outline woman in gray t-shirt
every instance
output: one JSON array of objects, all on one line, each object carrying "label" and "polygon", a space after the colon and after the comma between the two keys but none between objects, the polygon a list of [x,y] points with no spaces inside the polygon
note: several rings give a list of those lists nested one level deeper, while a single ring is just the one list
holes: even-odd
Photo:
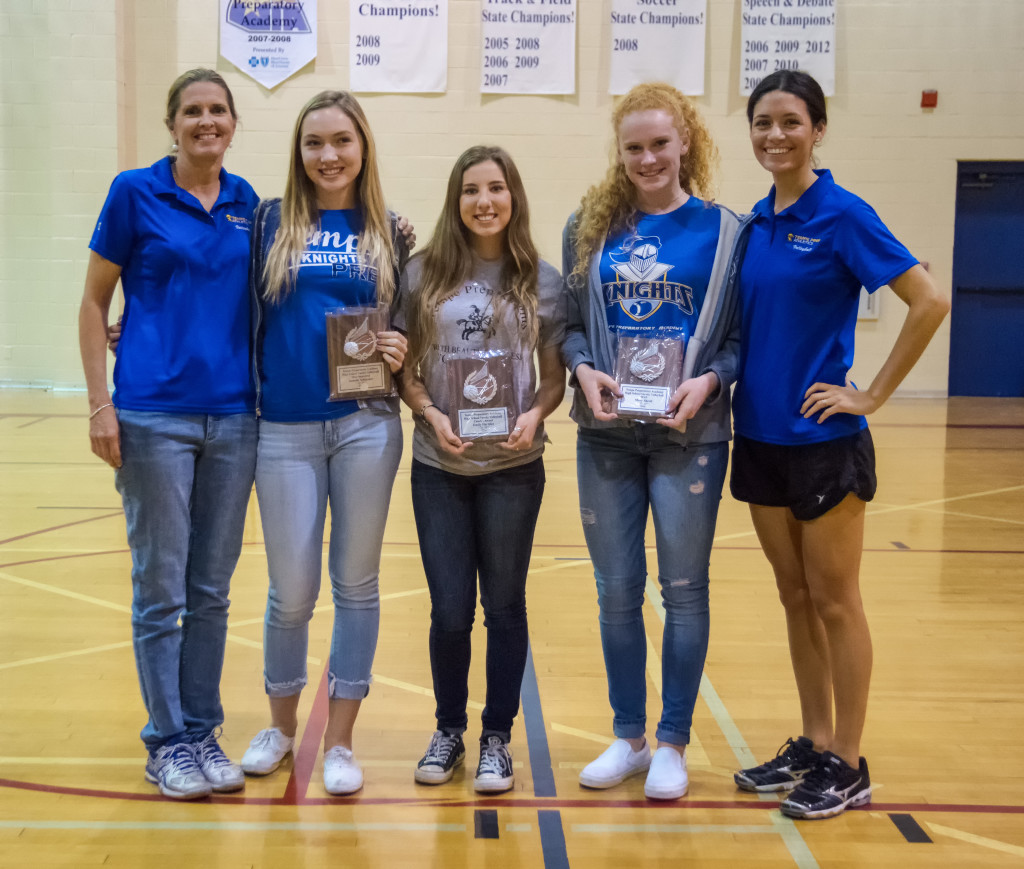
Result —
[{"label": "woman in gray t-shirt", "polygon": [[521,178],[510,156],[501,148],[476,146],[461,154],[452,171],[443,208],[430,243],[410,262],[403,277],[403,308],[396,324],[410,333],[410,355],[401,383],[402,397],[414,412],[412,495],[420,547],[432,604],[429,645],[438,726],[414,776],[419,783],[436,784],[448,781],[465,756],[462,735],[467,728],[468,677],[478,574],[487,635],[486,676],[487,688],[475,789],[482,792],[504,792],[513,786],[512,760],[508,748],[529,644],[524,590],[543,487],[543,420],[561,403],[566,376],[559,351],[564,331],[564,307],[559,272],[540,259],[530,236],[528,209]]}]

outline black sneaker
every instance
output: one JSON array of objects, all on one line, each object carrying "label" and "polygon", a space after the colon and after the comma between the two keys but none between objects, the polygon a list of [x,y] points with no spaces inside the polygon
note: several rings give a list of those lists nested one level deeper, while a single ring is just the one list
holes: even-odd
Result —
[{"label": "black sneaker", "polygon": [[425,784],[439,784],[447,782],[452,778],[455,768],[465,760],[465,748],[461,734],[450,734],[438,729],[433,735],[427,751],[418,764],[415,773],[415,781]]},{"label": "black sneaker", "polygon": [[788,817],[799,819],[823,819],[841,814],[846,808],[858,806],[870,802],[871,787],[867,763],[864,757],[859,758],[859,769],[853,769],[841,758],[827,750],[822,754],[820,764],[806,776],[803,781],[780,805],[781,812]]},{"label": "black sneaker", "polygon": [[813,750],[813,743],[808,737],[800,736],[796,740],[790,739],[779,749],[775,758],[758,766],[742,770],[734,774],[734,781],[740,789],[753,792],[769,792],[789,790],[797,786],[812,769],[820,763],[821,753]]},{"label": "black sneaker", "polygon": [[512,766],[512,758],[507,745],[499,735],[489,735],[486,740],[481,740],[480,759],[474,783],[475,790],[479,792],[494,793],[510,790],[514,784],[514,776]]}]

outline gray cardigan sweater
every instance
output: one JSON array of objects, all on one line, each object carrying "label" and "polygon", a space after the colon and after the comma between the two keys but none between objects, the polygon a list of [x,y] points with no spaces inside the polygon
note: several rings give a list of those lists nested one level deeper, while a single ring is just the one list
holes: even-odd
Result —
[{"label": "gray cardigan sweater", "polygon": [[[731,387],[736,379],[739,359],[740,311],[738,295],[738,279],[750,216],[740,217],[724,206],[712,203],[708,206],[717,209],[721,219],[721,228],[709,285],[696,328],[685,349],[683,377],[687,379],[713,370],[721,386],[688,423],[685,431],[668,429],[670,439],[685,445],[729,441],[731,435]],[[598,252],[592,259],[586,281],[570,277],[576,262],[576,213],[568,219],[563,235],[563,270],[568,307],[566,338],[562,348],[563,359],[570,373],[570,385],[575,388],[571,416],[583,428],[610,428],[643,424],[630,420],[599,421],[595,419],[575,376],[575,368],[583,362],[611,376],[614,364],[614,342],[608,324],[599,271],[601,258]]]}]

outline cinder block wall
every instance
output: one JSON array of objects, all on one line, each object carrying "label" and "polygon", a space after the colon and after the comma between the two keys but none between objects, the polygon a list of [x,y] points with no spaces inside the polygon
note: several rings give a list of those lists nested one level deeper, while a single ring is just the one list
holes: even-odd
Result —
[{"label": "cinder block wall", "polygon": [[[318,60],[271,93],[219,58],[216,4],[211,0],[26,0],[0,10],[1,225],[0,252],[0,385],[76,387],[82,384],[77,352],[77,311],[93,223],[115,171],[151,163],[166,153],[170,141],[162,122],[167,88],[177,74],[194,66],[215,66],[234,90],[242,124],[225,166],[249,179],[263,196],[281,195],[291,129],[299,107],[318,90],[348,86],[348,2],[320,0]],[[837,95],[828,103],[831,121],[820,159],[840,183],[865,197],[920,259],[927,260],[940,287],[950,288],[957,159],[1024,159],[1024,3],[1017,0],[839,0]],[[586,188],[604,174],[610,149],[609,0],[578,0],[577,93],[566,97],[484,96],[479,93],[479,0],[449,0],[448,91],[442,95],[373,95],[362,98],[377,138],[389,204],[412,219],[422,240],[430,236],[451,164],[464,147],[481,142],[502,144],[515,156],[527,183],[538,245],[547,260],[560,264],[560,230]],[[740,45],[739,0],[709,0],[705,95],[698,99],[723,154],[718,199],[741,212],[766,193],[770,180],[751,155],[737,69]],[[878,322],[861,322],[854,378],[866,383],[881,364],[902,323],[903,304],[888,292]],[[902,387],[903,394],[944,394],[947,386],[948,324]],[[923,88],[939,89],[937,110],[918,108]]]}]

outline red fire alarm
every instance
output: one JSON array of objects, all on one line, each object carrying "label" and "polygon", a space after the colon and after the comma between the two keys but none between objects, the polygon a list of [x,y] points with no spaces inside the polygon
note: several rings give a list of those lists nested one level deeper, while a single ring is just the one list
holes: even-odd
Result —
[{"label": "red fire alarm", "polygon": [[933,108],[937,107],[938,94],[937,90],[930,89],[928,90],[923,90],[921,97],[921,108]]}]

